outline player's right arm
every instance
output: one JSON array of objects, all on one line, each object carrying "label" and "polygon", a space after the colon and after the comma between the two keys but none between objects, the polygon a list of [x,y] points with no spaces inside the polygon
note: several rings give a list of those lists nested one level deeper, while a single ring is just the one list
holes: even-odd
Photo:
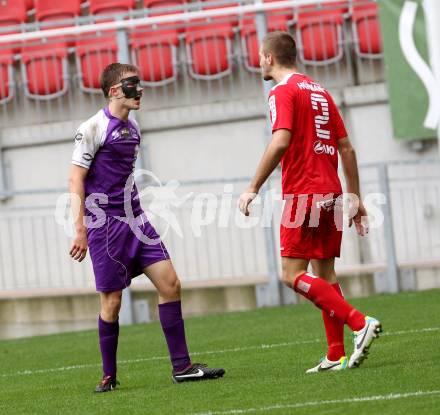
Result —
[{"label": "player's right arm", "polygon": [[72,243],[71,249],[69,253],[72,258],[81,262],[85,257],[87,253],[87,231],[84,220],[85,212],[85,187],[84,182],[89,170],[84,167],[73,164],[72,163],[69,180],[69,189],[71,196],[71,207],[75,220],[75,236]]},{"label": "player's right arm", "polygon": [[75,135],[75,145],[72,157],[72,163],[69,180],[69,188],[71,196],[71,207],[75,220],[75,236],[73,240],[71,249],[69,253],[72,258],[81,262],[85,257],[87,253],[87,230],[84,219],[85,213],[85,182],[88,171],[93,161],[94,157],[100,146],[100,139],[96,125],[90,122],[86,122],[80,126]]},{"label": "player's right arm", "polygon": [[351,228],[353,221],[357,232],[360,236],[364,236],[368,231],[368,225],[366,220],[367,216],[366,210],[362,202],[360,192],[360,186],[359,173],[355,149],[352,145],[348,137],[338,139],[338,150],[341,160],[345,178],[346,180],[347,191],[349,194],[353,194],[357,196],[359,203],[356,214],[349,218],[349,225]]},{"label": "player's right arm", "polygon": [[257,168],[256,172],[247,189],[240,197],[239,202],[239,210],[247,217],[250,213],[249,206],[258,193],[261,187],[280,162],[284,154],[289,147],[293,128],[293,99],[289,91],[286,86],[273,88],[268,101],[270,113],[270,119],[272,126],[272,139],[267,147]]},{"label": "player's right arm", "polygon": [[278,129],[273,133],[271,142],[268,145],[264,153],[248,188],[240,197],[239,206],[240,211],[246,216],[250,215],[249,206],[258,193],[260,189],[265,182],[278,165],[289,146],[291,137],[291,132],[286,129]]}]

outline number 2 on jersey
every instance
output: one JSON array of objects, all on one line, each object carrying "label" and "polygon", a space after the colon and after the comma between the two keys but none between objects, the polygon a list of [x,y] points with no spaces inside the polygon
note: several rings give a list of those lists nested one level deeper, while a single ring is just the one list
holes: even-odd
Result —
[{"label": "number 2 on jersey", "polygon": [[330,139],[330,131],[323,128],[322,127],[328,123],[329,119],[329,105],[327,100],[325,96],[315,93],[311,93],[311,100],[312,108],[318,112],[320,109],[321,114],[315,116],[315,127],[316,133],[318,138],[323,139]]}]

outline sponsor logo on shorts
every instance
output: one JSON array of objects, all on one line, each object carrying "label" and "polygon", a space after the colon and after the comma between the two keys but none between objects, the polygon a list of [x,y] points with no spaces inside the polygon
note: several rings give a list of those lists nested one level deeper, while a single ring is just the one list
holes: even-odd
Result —
[{"label": "sponsor logo on shorts", "polygon": [[320,141],[318,140],[314,142],[314,152],[319,155],[321,154],[334,155],[335,153],[335,149],[333,146],[326,144],[324,144]]},{"label": "sponsor logo on shorts", "polygon": [[336,198],[332,198],[334,199],[324,200],[316,202],[316,205],[317,209],[321,209],[321,208],[327,211],[331,211],[334,210],[337,201],[339,200]]}]

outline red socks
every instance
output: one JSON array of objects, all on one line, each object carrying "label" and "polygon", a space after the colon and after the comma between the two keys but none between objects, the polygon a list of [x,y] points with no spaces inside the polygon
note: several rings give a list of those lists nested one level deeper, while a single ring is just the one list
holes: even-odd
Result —
[{"label": "red socks", "polygon": [[[322,316],[324,323],[326,334],[328,347],[327,358],[332,361],[338,361],[341,357],[345,356],[344,341],[344,322],[328,314],[324,311],[322,311]],[[335,284],[331,284],[332,288],[336,291],[341,298],[344,298],[340,285],[337,283],[333,283]]]},{"label": "red socks", "polygon": [[330,317],[334,317],[345,323],[354,331],[360,331],[365,325],[365,316],[344,300],[328,282],[309,273],[303,273],[295,279],[293,287],[295,291],[311,301],[319,308],[327,313]]}]

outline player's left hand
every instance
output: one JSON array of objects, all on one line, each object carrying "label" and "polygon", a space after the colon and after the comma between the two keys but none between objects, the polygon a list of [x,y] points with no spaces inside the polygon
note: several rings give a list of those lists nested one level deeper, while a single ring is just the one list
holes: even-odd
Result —
[{"label": "player's left hand", "polygon": [[369,229],[368,216],[367,212],[363,204],[361,202],[358,207],[357,212],[353,217],[349,219],[349,226],[350,228],[354,222],[356,230],[359,236],[364,236],[369,233]]},{"label": "player's left hand", "polygon": [[249,216],[250,212],[249,206],[252,201],[256,198],[257,194],[256,192],[250,191],[249,190],[243,193],[242,193],[239,199],[239,208],[242,213],[246,216]]}]

